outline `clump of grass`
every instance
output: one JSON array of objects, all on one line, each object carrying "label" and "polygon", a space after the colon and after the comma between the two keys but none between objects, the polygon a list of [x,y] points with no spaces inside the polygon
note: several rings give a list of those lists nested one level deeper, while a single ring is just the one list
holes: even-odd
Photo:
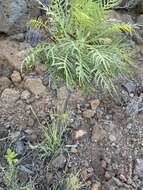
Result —
[{"label": "clump of grass", "polygon": [[43,150],[46,155],[53,155],[57,152],[59,148],[61,148],[63,141],[63,135],[66,130],[67,123],[69,116],[67,113],[55,113],[51,115],[52,122],[50,123],[52,124],[42,125],[41,128],[43,132],[43,140],[41,144],[39,146],[40,149]]},{"label": "clump of grass", "polygon": [[78,176],[78,175],[69,174],[71,175],[68,177],[66,183],[67,181],[67,190],[79,190],[84,187],[84,184],[80,182],[80,180]]},{"label": "clump of grass", "polygon": [[29,183],[25,185],[19,184],[18,181],[18,173],[16,165],[18,162],[17,155],[13,150],[9,148],[6,153],[5,157],[8,163],[9,164],[7,169],[4,173],[4,183],[6,187],[7,190],[32,190],[32,185]]},{"label": "clump of grass", "polygon": [[47,65],[48,71],[56,80],[63,79],[65,80],[68,86],[79,86],[85,90],[91,90],[97,87],[99,87],[110,92],[115,89],[114,80],[119,77],[128,75],[131,61],[129,50],[125,44],[125,39],[121,33],[122,32],[131,34],[134,30],[130,24],[122,23],[112,23],[106,20],[106,11],[114,6],[119,1],[115,0],[102,1],[100,0],[92,1],[94,0],[68,0],[64,1],[58,0],[51,0],[47,6],[38,1],[46,12],[47,18],[46,22],[40,19],[34,19],[30,22],[30,26],[38,30],[43,28],[48,34],[48,38],[50,38],[50,42],[40,42],[38,46],[34,48],[30,55],[25,60],[30,67],[33,67],[41,61]]},{"label": "clump of grass", "polygon": [[62,135],[59,128],[57,126],[51,125],[46,126],[48,127],[43,126],[43,132],[44,138],[43,138],[44,140],[43,141],[39,146],[40,149],[43,150],[45,154],[50,155],[55,153],[60,147],[62,143]]},{"label": "clump of grass", "polygon": [[48,123],[43,125],[40,121],[32,107],[31,106],[31,110],[33,114],[37,120],[42,131],[43,136],[43,140],[38,146],[39,149],[45,152],[44,153],[44,154],[50,156],[50,155],[54,155],[59,148],[61,147],[63,140],[63,135],[66,129],[67,123],[69,116],[69,114],[65,112],[64,113],[60,112],[60,113],[57,112],[50,115],[51,119],[51,124]]}]

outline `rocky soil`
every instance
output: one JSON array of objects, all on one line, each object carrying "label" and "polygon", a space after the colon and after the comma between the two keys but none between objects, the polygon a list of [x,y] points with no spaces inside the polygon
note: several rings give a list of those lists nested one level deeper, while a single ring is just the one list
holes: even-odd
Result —
[{"label": "rocky soil", "polygon": [[[20,184],[26,183],[32,180],[33,190],[53,190],[57,189],[66,190],[64,179],[72,173],[79,175],[80,179],[85,186],[80,189],[93,190],[143,190],[143,37],[143,31],[140,27],[137,34],[128,42],[134,51],[135,55],[134,64],[137,67],[134,76],[129,80],[120,80],[120,85],[119,96],[112,97],[99,92],[89,95],[77,89],[72,91],[67,90],[63,83],[55,85],[47,73],[44,65],[38,65],[33,72],[25,72],[22,70],[23,66],[23,61],[25,57],[31,49],[30,45],[25,42],[21,42],[14,40],[9,36],[1,35],[0,40],[0,186],[2,190],[6,189],[4,181],[4,172],[7,168],[7,164],[5,156],[8,147],[12,147],[17,154],[19,159],[18,168],[18,179]],[[69,114],[66,130],[63,135],[63,143],[59,150],[53,157],[43,156],[42,152],[35,148],[42,140],[42,132],[39,124],[50,124],[54,113],[65,109],[64,104],[67,104],[66,110]],[[110,13],[110,18],[117,19],[126,22],[139,23],[143,23],[143,15],[130,17],[126,12],[121,14],[114,11]],[[4,33],[11,33],[11,27],[6,25],[1,27],[0,31]],[[6,1],[0,1],[4,7],[11,5]],[[21,3],[26,3],[26,1],[19,1],[19,9],[20,13]],[[18,28],[17,31],[21,33],[21,27],[17,24]],[[65,100],[69,98],[68,104]],[[38,14],[33,10],[34,14]]]}]

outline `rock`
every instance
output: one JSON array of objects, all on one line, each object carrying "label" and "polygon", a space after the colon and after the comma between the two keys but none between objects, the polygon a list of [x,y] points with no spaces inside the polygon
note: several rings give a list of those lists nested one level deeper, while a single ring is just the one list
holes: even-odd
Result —
[{"label": "rock", "polygon": [[84,181],[87,181],[89,178],[89,176],[86,168],[81,171],[81,175]]},{"label": "rock", "polygon": [[44,75],[47,70],[47,68],[45,64],[38,64],[35,69],[36,73],[39,75]]},{"label": "rock", "polygon": [[19,155],[24,155],[25,151],[26,151],[26,147],[23,141],[21,140],[19,140],[15,142],[14,146],[15,152]]},{"label": "rock", "polygon": [[75,130],[73,132],[73,139],[76,140],[82,139],[84,137],[88,135],[88,132],[86,128],[83,128]]},{"label": "rock", "polygon": [[97,183],[93,184],[91,190],[101,190],[101,183],[99,182],[95,182]]},{"label": "rock", "polygon": [[16,0],[18,1],[12,0],[0,0],[0,32],[8,34],[13,34],[25,31],[26,29],[26,24],[32,17],[36,17],[40,15],[40,10],[38,6],[36,1],[32,0],[26,1],[28,0]]},{"label": "rock", "polygon": [[41,30],[37,29],[31,27],[31,28],[28,29],[25,35],[25,37],[26,41],[30,44],[32,48],[35,48],[38,44],[41,39]]},{"label": "rock", "polygon": [[107,164],[105,160],[102,160],[101,162],[101,166],[104,170],[105,169],[107,168]]},{"label": "rock", "polygon": [[111,134],[110,136],[109,134],[109,140],[112,142],[116,141],[116,137],[115,136]]},{"label": "rock", "polygon": [[1,48],[4,48],[2,47],[1,46],[1,42],[0,44],[0,49],[1,49],[0,56],[0,78],[2,76],[6,77],[10,77],[10,76],[12,73],[12,66],[10,65],[9,64],[8,60],[2,55],[1,54],[3,50]]},{"label": "rock", "polygon": [[107,170],[105,173],[105,178],[107,181],[111,179],[112,178],[112,174],[111,176],[110,174]]},{"label": "rock", "polygon": [[79,151],[76,147],[72,147],[70,151],[70,152],[74,154],[78,154],[79,152]]},{"label": "rock", "polygon": [[137,23],[142,25],[143,21],[143,14],[142,14],[138,16],[136,21]]},{"label": "rock", "polygon": [[9,38],[5,38],[7,39],[2,39],[0,43],[0,50],[1,48],[0,55],[0,76],[5,76],[10,77],[10,74],[11,76],[13,70],[16,70],[21,71],[23,64],[24,59],[25,59],[29,52],[31,48],[30,48],[29,44],[25,43],[26,42],[20,43],[19,43],[15,41],[10,41]]},{"label": "rock", "polygon": [[143,4],[142,0],[122,0],[120,4],[121,7],[126,9],[127,10],[134,10],[132,9],[136,10],[136,13],[141,14],[139,13],[143,13]]},{"label": "rock", "polygon": [[121,22],[128,23],[133,23],[132,17],[128,14],[123,12],[121,13],[118,12],[114,10],[111,10],[107,12],[107,19],[112,22],[115,23],[123,23]]},{"label": "rock", "polygon": [[64,168],[66,161],[66,159],[63,154],[60,154],[59,156],[55,158],[52,162],[53,167],[57,169],[61,169]]},{"label": "rock", "polygon": [[85,181],[90,180],[94,174],[94,172],[93,168],[83,168],[81,171],[81,175],[84,180]]},{"label": "rock", "polygon": [[11,80],[12,80],[14,84],[20,83],[22,79],[20,73],[17,71],[13,71],[12,75],[11,76]]},{"label": "rock", "polygon": [[[143,43],[143,39],[142,34],[137,33],[135,33],[134,35],[133,33],[132,39],[138,46],[139,44],[140,49],[139,47],[141,54],[143,54],[142,47]],[[139,32],[141,33],[141,31]]]},{"label": "rock", "polygon": [[48,184],[52,184],[53,179],[54,177],[53,173],[51,173],[47,172],[46,175],[46,179],[47,177]]},{"label": "rock", "polygon": [[12,102],[16,102],[20,97],[19,92],[13,89],[7,88],[2,92],[1,99],[2,97],[2,101],[3,100],[10,103]]},{"label": "rock", "polygon": [[30,117],[27,123],[27,126],[32,127],[34,126],[34,120],[31,118]]},{"label": "rock", "polygon": [[135,93],[137,89],[137,84],[135,82],[131,81],[127,82],[127,83],[122,85],[125,90],[130,94],[131,93]]},{"label": "rock", "polygon": [[107,182],[105,182],[102,188],[102,190],[130,190],[130,187],[127,185],[123,183],[118,179],[114,177],[111,178],[113,179],[111,179]]},{"label": "rock", "polygon": [[25,33],[18,33],[16,34],[10,35],[10,39],[13,40],[20,41],[18,42],[23,42],[25,39]]},{"label": "rock", "polygon": [[131,115],[132,116],[137,114],[141,112],[143,112],[143,98],[141,97],[135,97],[133,98],[132,98],[130,102],[128,104],[126,108],[127,114]]},{"label": "rock", "polygon": [[30,98],[31,97],[31,93],[27,90],[24,90],[21,94],[21,98],[22,100],[26,100]]},{"label": "rock", "polygon": [[92,110],[96,110],[96,109],[100,104],[100,100],[96,99],[97,100],[91,100],[90,102],[91,108]]},{"label": "rock", "polygon": [[91,141],[94,143],[98,141],[103,139],[106,134],[106,131],[101,127],[99,126],[101,125],[98,125],[94,127],[93,128],[92,134]]},{"label": "rock", "polygon": [[122,182],[127,182],[127,181],[126,177],[122,174],[121,173],[119,177]]},{"label": "rock", "polygon": [[69,97],[69,93],[67,87],[65,86],[62,87],[57,90],[57,112],[58,112],[61,113],[59,112],[63,113],[65,110],[66,109]]},{"label": "rock", "polygon": [[39,78],[33,78],[29,77],[25,80],[24,85],[24,87],[29,90],[29,91],[35,95],[35,96],[44,94],[46,91],[46,87],[42,84],[42,80]]},{"label": "rock", "polygon": [[138,177],[143,179],[143,159],[137,159],[135,165],[135,171],[134,172]]},{"label": "rock", "polygon": [[10,87],[11,83],[11,81],[6,77],[0,77],[0,92],[9,87]]},{"label": "rock", "polygon": [[91,119],[90,118],[94,117],[95,113],[95,110],[88,109],[84,111],[83,112],[83,117],[87,118]]}]

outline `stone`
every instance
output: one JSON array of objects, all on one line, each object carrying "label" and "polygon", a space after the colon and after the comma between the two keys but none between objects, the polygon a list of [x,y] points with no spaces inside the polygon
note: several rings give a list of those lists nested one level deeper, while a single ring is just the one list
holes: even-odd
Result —
[{"label": "stone", "polygon": [[17,71],[13,71],[13,74],[12,72],[11,78],[12,82],[16,84],[21,82],[22,79],[20,73]]},{"label": "stone", "polygon": [[138,177],[143,179],[143,159],[137,159],[135,165],[135,171],[134,172]]},{"label": "stone", "polygon": [[131,81],[127,82],[127,83],[122,85],[125,90],[130,94],[131,93],[135,93],[137,88],[137,84],[135,82]]},{"label": "stone", "polygon": [[130,190],[130,187],[124,183],[121,182],[118,178],[112,177],[113,178],[103,184],[102,189],[103,190]]},{"label": "stone", "polygon": [[91,100],[90,102],[91,108],[92,110],[96,110],[96,109],[100,104],[100,100],[96,99],[97,100]]},{"label": "stone", "polygon": [[107,170],[105,173],[105,178],[107,181],[111,179],[112,177],[112,176]]},{"label": "stone", "polygon": [[35,96],[42,95],[46,92],[46,87],[42,84],[42,80],[39,78],[33,78],[29,77],[25,80],[24,85],[25,89],[28,89],[31,93],[35,95]]},{"label": "stone", "polygon": [[2,39],[0,43],[0,76],[5,76],[10,77],[12,73],[13,70],[21,71],[23,66],[24,66],[24,60],[28,54],[31,48],[28,44],[24,42],[22,43],[14,41],[9,40],[9,38],[5,38],[7,39]]},{"label": "stone", "polygon": [[61,169],[64,168],[66,161],[66,159],[64,155],[62,154],[59,155],[59,156],[55,158],[52,162],[53,167],[57,169]]},{"label": "stone", "polygon": [[142,14],[138,16],[136,21],[137,23],[142,25],[143,21],[143,14]]},{"label": "stone", "polygon": [[25,31],[26,31],[26,25],[29,20],[33,17],[36,17],[40,15],[40,10],[36,1],[32,0],[4,0],[0,0],[0,32],[8,34],[12,34],[19,33]]},{"label": "stone", "polygon": [[27,124],[28,127],[33,127],[34,125],[34,119],[30,118],[29,117]]},{"label": "stone", "polygon": [[0,92],[9,87],[10,87],[11,83],[11,81],[6,77],[0,77]]},{"label": "stone", "polygon": [[143,112],[143,97],[136,97],[135,95],[135,97],[131,99],[131,100],[128,104],[126,108],[126,110],[127,114],[131,116],[136,115],[139,113]]},{"label": "stone", "polygon": [[119,177],[122,182],[127,182],[127,181],[126,177],[122,174],[121,173]]},{"label": "stone", "polygon": [[1,50],[1,44],[0,42],[0,47],[1,51],[0,52],[0,78],[1,76],[6,77],[10,77],[10,76],[12,73],[12,68],[10,64],[9,66],[9,63],[7,59],[8,58],[6,58],[2,55],[1,54],[3,50],[2,48]]},{"label": "stone", "polygon": [[105,169],[107,168],[107,164],[105,160],[102,160],[101,163],[101,167]]},{"label": "stone", "polygon": [[115,136],[111,134],[110,136],[109,134],[109,140],[112,142],[116,141],[116,137]]},{"label": "stone", "polygon": [[57,90],[57,112],[58,112],[61,113],[59,112],[63,113],[65,110],[66,109],[69,97],[69,93],[67,87],[65,86],[62,87]]},{"label": "stone", "polygon": [[42,64],[38,64],[35,69],[36,73],[39,75],[44,75],[46,73],[47,69],[46,65]]},{"label": "stone", "polygon": [[20,42],[23,42],[25,39],[25,33],[15,33],[17,34],[10,35],[10,39],[13,40]]},{"label": "stone", "polygon": [[94,175],[94,171],[93,168],[83,168],[81,171],[81,175],[84,180],[84,181],[91,180],[92,176]]},{"label": "stone", "polygon": [[93,127],[91,141],[94,143],[98,141],[103,139],[106,134],[106,131],[101,127],[99,126],[101,125],[98,125]]},{"label": "stone", "polygon": [[101,183],[99,182],[95,182],[97,183],[93,184],[91,190],[101,190]]},{"label": "stone", "polygon": [[22,100],[26,100],[30,98],[31,97],[31,93],[27,90],[24,90],[21,94],[21,98]]},{"label": "stone", "polygon": [[46,179],[47,177],[48,184],[52,184],[53,178],[54,178],[53,173],[47,172],[46,175]]},{"label": "stone", "polygon": [[126,9],[127,10],[136,10],[136,13],[141,14],[139,13],[143,13],[143,4],[142,0],[122,0],[120,4],[121,7]]},{"label": "stone", "polygon": [[24,154],[26,150],[26,145],[25,147],[24,141],[20,140],[19,140],[15,142],[14,145],[15,152],[19,155],[23,155]]},{"label": "stone", "polygon": [[90,118],[94,117],[95,113],[95,110],[88,109],[84,111],[83,112],[83,117],[87,118],[91,119]]},{"label": "stone", "polygon": [[72,147],[70,151],[70,152],[74,154],[78,154],[79,152],[79,151],[76,147]]},{"label": "stone", "polygon": [[84,181],[87,181],[89,178],[88,172],[86,168],[84,168],[83,170],[82,168],[81,175]]},{"label": "stone", "polygon": [[13,89],[7,88],[2,92],[1,99],[2,97],[2,101],[3,100],[10,103],[12,102],[16,102],[20,97],[20,96],[19,92]]},{"label": "stone", "polygon": [[82,139],[83,137],[87,136],[88,132],[86,128],[79,128],[81,129],[74,130],[73,133],[73,139],[76,140]]},{"label": "stone", "polygon": [[122,13],[124,12],[120,13],[114,10],[111,10],[107,12],[107,18],[110,22],[115,23],[122,23],[120,22],[129,23],[133,23],[132,17],[128,14],[126,13]]}]

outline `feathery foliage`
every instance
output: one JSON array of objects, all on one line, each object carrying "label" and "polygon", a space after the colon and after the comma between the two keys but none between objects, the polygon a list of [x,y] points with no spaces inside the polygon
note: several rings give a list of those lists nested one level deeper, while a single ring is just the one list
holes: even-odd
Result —
[{"label": "feathery foliage", "polygon": [[47,66],[49,73],[55,77],[55,79],[64,79],[68,85],[76,86],[77,85],[86,90],[92,89],[96,86],[98,86],[105,90],[111,91],[116,88],[114,86],[114,81],[117,77],[122,76],[128,73],[128,67],[131,62],[127,47],[125,47],[123,42],[124,38],[121,32],[128,33],[132,33],[133,29],[130,24],[122,23],[112,23],[106,20],[106,11],[116,5],[119,1],[115,0],[94,0],[96,1],[88,0],[50,0],[48,6],[43,5],[39,0],[42,7],[46,12],[47,20],[43,21],[40,19],[34,19],[29,23],[31,27],[46,30],[50,37],[50,42],[41,42],[31,53],[26,59],[29,66],[33,66],[42,60]]}]

